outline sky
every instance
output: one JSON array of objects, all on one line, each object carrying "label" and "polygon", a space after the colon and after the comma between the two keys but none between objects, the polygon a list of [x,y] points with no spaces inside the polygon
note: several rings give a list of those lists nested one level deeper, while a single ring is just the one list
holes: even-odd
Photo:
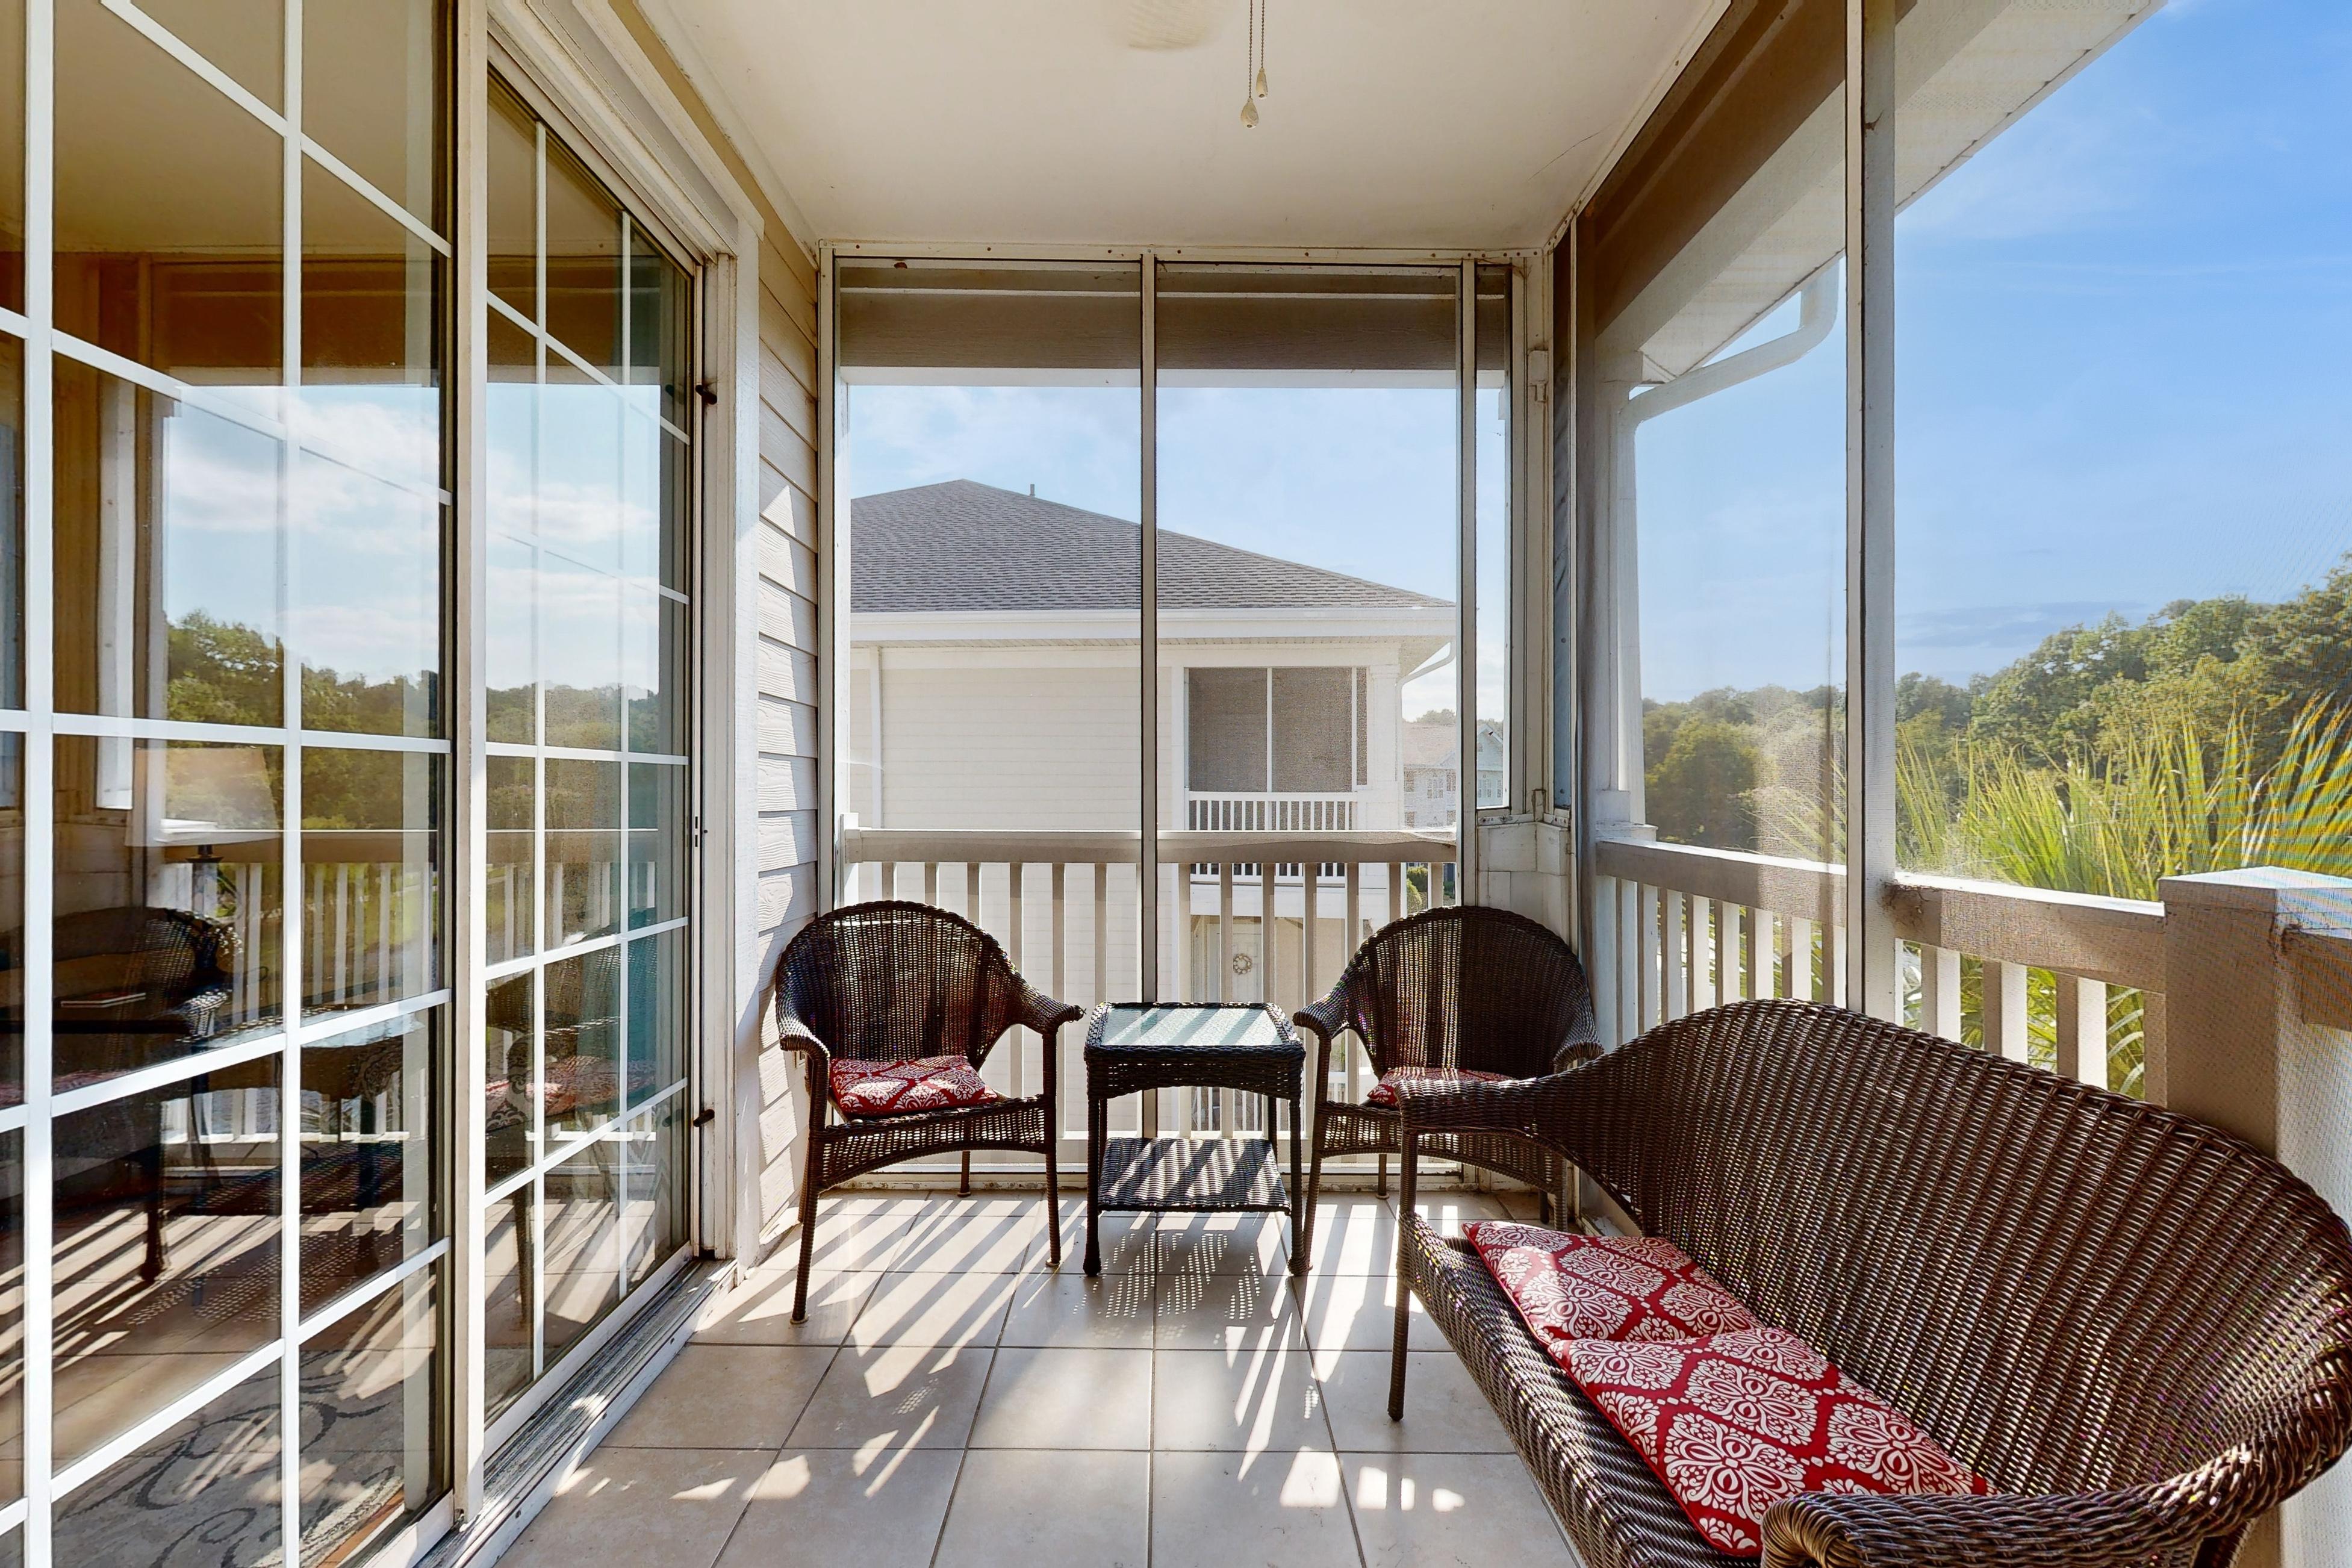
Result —
[{"label": "sky", "polygon": [[[2052,631],[2112,613],[2143,616],[2174,599],[2233,593],[2276,600],[2325,575],[2352,540],[2352,10],[2336,0],[2173,0],[1905,211],[1897,222],[1897,635],[1899,665],[1958,681],[2006,665]],[[1843,335],[1835,334],[1799,363],[1645,424],[1640,440],[1644,693],[1670,700],[1713,686],[1814,685],[1841,673]]]}]

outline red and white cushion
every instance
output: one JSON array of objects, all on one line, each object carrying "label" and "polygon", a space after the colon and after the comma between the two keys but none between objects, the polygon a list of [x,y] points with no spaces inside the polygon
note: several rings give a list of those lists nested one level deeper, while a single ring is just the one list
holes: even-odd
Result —
[{"label": "red and white cushion", "polygon": [[1363,1103],[1370,1106],[1392,1108],[1397,1105],[1396,1086],[1403,1083],[1436,1085],[1449,1087],[1468,1083],[1487,1083],[1510,1081],[1507,1075],[1480,1070],[1450,1068],[1401,1067],[1381,1075],[1374,1088],[1366,1095]]},{"label": "red and white cushion", "polygon": [[1506,1222],[1482,1221],[1465,1226],[1465,1232],[1528,1326],[1556,1359],[1563,1359],[1573,1342],[1593,1340],[1648,1342],[1682,1340],[1756,1328],[1756,1321],[1742,1304],[1675,1245],[1662,1238],[1592,1237]]},{"label": "red and white cushion", "polygon": [[829,1078],[834,1099],[845,1114],[855,1117],[877,1117],[927,1112],[984,1104],[999,1097],[983,1083],[980,1074],[962,1055],[944,1055],[896,1062],[836,1059],[831,1064]]},{"label": "red and white cushion", "polygon": [[1572,1377],[1644,1458],[1708,1544],[1729,1555],[1760,1556],[1763,1517],[1772,1506],[1803,1492],[1982,1495],[1990,1487],[1899,1414],[1832,1365],[1822,1352],[1786,1331],[1765,1327],[1695,1340],[1642,1343],[1593,1340],[1571,1345],[1563,1360]]}]

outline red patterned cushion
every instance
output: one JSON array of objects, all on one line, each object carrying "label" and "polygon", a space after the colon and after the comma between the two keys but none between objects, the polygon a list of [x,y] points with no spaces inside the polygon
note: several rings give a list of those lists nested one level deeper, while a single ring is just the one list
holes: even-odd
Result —
[{"label": "red patterned cushion", "polygon": [[1370,1106],[1394,1107],[1397,1103],[1395,1089],[1400,1083],[1428,1084],[1452,1086],[1465,1083],[1486,1083],[1509,1081],[1507,1075],[1474,1069],[1443,1068],[1401,1067],[1381,1076],[1377,1084],[1365,1097],[1364,1103]]},{"label": "red patterned cushion", "polygon": [[999,1097],[983,1084],[980,1074],[961,1055],[943,1055],[893,1063],[837,1058],[830,1067],[830,1084],[836,1102],[847,1115],[871,1117],[918,1113],[983,1104]]},{"label": "red patterned cushion", "polygon": [[1581,1342],[1561,1357],[1574,1379],[1642,1455],[1707,1542],[1728,1555],[1760,1556],[1763,1517],[1772,1506],[1803,1492],[1983,1494],[1990,1489],[1899,1414],[1833,1366],[1819,1351],[1785,1331],[1767,1327],[1674,1342]]},{"label": "red patterned cushion", "polygon": [[1565,1233],[1514,1223],[1482,1221],[1465,1226],[1465,1234],[1532,1332],[1559,1359],[1574,1341],[1675,1341],[1755,1328],[1757,1323],[1746,1308],[1675,1246],[1661,1238],[1599,1237]]}]

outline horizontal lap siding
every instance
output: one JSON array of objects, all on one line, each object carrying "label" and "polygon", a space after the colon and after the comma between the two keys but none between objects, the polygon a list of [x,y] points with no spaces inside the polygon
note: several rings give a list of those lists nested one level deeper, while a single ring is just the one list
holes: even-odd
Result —
[{"label": "horizontal lap siding", "polygon": [[[764,978],[790,937],[819,909],[819,679],[816,432],[817,423],[814,276],[805,258],[769,241],[761,249],[759,312],[759,521],[756,593],[756,918]],[[761,1229],[770,1233],[791,1217],[797,1185],[799,1131],[805,1114],[795,1092],[797,1059],[767,1050],[760,1055],[758,1190]]]}]

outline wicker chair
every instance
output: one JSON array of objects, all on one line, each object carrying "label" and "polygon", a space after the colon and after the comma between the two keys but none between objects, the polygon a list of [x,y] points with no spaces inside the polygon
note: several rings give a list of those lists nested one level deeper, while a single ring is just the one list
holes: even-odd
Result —
[{"label": "wicker chair", "polygon": [[[803,1321],[820,1192],[861,1173],[906,1160],[950,1152],[961,1153],[967,1191],[971,1152],[989,1148],[1042,1154],[1050,1264],[1060,1266],[1056,1192],[1058,1031],[1083,1011],[1037,993],[1018,975],[993,938],[956,915],[916,902],[879,901],[851,906],[814,919],[789,944],[779,963],[774,1002],[780,1048],[806,1058],[811,1110],[806,1166],[800,1195],[801,1243],[793,1320]],[[946,1110],[881,1115],[848,1115],[832,1095],[830,1067],[835,1058],[892,1063],[957,1053],[980,1068],[1002,1036],[1017,1026],[1033,1029],[1045,1040],[1041,1089],[1033,1095]]]},{"label": "wicker chair", "polygon": [[[1391,923],[1370,937],[1354,956],[1328,996],[1295,1016],[1295,1023],[1317,1039],[1313,1089],[1313,1144],[1299,1267],[1312,1255],[1313,1226],[1324,1159],[1367,1152],[1380,1155],[1378,1186],[1386,1194],[1388,1155],[1402,1152],[1402,1122],[1394,1106],[1332,1100],[1328,1094],[1330,1048],[1343,1031],[1359,1035],[1379,1075],[1402,1068],[1457,1068],[1532,1079],[1600,1054],[1592,1002],[1581,965],[1559,936],[1529,919],[1498,909],[1471,906],[1433,909]],[[1562,1187],[1565,1167],[1556,1155],[1520,1140],[1474,1135],[1432,1140],[1431,1152],[1523,1180],[1540,1191],[1549,1215]]]},{"label": "wicker chair", "polygon": [[[2352,1436],[2352,1244],[2342,1220],[2284,1166],[2204,1123],[1897,1026],[1816,1004],[1762,1000],[1723,1006],[1663,1026],[1597,1062],[1547,1079],[1436,1093],[1405,1089],[1400,1268],[1502,1415],[1591,1568],[1730,1568],[1701,1541],[1652,1472],[1536,1343],[1467,1243],[1444,1239],[1411,1212],[1421,1145],[1472,1133],[1519,1134],[1581,1167],[1647,1232],[1671,1238],[1769,1321],[1802,1334],[1994,1484],[1998,1496],[1939,1499],[1810,1494],[1774,1508],[1765,1521],[1765,1565],[2002,1564],[2006,1568],[2093,1564],[2223,1568],[2251,1524],[2337,1459]],[[1391,1413],[1403,1410],[1406,1292],[1400,1291]]]}]

